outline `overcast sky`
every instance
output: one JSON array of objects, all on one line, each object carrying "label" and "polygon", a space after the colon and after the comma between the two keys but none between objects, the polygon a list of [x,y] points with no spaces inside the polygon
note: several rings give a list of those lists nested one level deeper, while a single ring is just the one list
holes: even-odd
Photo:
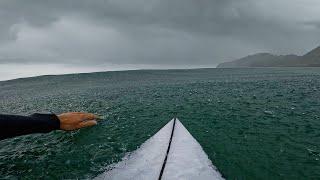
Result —
[{"label": "overcast sky", "polygon": [[260,52],[268,52],[278,54],[296,54],[300,55],[320,45],[320,0],[0,0],[0,80],[44,74],[52,74],[130,69],[215,67],[218,63]]}]

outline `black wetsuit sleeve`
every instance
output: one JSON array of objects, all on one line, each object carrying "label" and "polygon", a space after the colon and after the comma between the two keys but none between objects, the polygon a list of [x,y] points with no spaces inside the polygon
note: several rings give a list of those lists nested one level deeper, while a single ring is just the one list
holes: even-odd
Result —
[{"label": "black wetsuit sleeve", "polygon": [[29,134],[34,133],[46,133],[60,128],[60,122],[57,116],[53,114],[41,114],[37,113],[29,116],[7,115],[1,115],[0,113],[0,140],[16,136]]}]

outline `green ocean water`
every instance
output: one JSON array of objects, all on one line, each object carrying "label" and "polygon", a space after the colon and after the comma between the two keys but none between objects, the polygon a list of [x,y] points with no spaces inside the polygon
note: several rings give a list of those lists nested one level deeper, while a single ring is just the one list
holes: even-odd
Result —
[{"label": "green ocean water", "polygon": [[177,113],[180,120],[199,142],[214,164],[227,179],[320,179],[320,68],[258,68],[254,69],[209,69],[187,70],[149,70],[100,73],[41,77],[0,82],[0,113],[21,114],[27,115],[36,112],[50,112],[59,113],[69,111],[84,111],[98,114],[103,118],[97,126],[72,132],[55,131],[48,134],[34,134],[0,141],[0,179],[90,179],[103,172],[109,164],[117,162],[126,154],[134,150],[163,126]]}]

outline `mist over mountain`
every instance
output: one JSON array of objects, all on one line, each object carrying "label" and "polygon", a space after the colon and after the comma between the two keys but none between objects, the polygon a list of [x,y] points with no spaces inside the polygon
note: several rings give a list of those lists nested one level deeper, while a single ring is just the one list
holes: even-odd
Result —
[{"label": "mist over mountain", "polygon": [[217,68],[229,68],[250,67],[320,67],[320,46],[302,56],[292,55],[275,55],[268,53],[260,53],[252,55],[247,56],[243,58],[239,59],[229,62],[222,63],[217,66]]}]

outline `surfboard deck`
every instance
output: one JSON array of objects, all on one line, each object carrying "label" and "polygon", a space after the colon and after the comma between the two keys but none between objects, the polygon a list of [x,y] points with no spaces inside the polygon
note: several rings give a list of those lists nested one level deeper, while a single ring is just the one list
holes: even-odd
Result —
[{"label": "surfboard deck", "polygon": [[109,170],[95,178],[99,180],[154,180],[160,179],[167,180],[173,180],[178,179],[189,180],[219,180],[224,179],[218,171],[217,169],[208,158],[207,154],[205,153],[200,145],[192,136],[178,119],[174,119],[169,122],[153,136],[144,143],[136,150],[125,157],[119,163],[111,165],[107,168],[111,170]]}]

